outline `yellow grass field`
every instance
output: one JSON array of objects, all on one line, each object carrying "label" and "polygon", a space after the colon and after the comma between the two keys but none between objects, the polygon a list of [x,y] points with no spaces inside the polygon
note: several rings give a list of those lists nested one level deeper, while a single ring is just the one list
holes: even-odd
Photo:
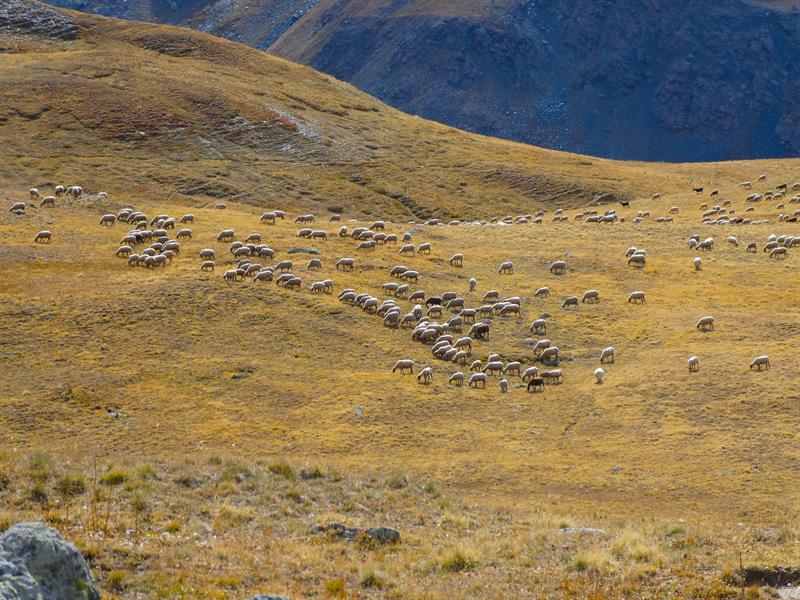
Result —
[{"label": "yellow grass field", "polygon": [[[0,447],[3,451],[0,505],[7,522],[24,517],[48,518],[89,552],[104,589],[113,597],[245,597],[266,589],[302,597],[740,597],[740,565],[797,567],[800,454],[798,252],[774,261],[760,250],[770,234],[800,235],[797,223],[778,223],[778,200],[748,204],[738,182],[766,174],[760,193],[799,178],[797,160],[675,166],[622,163],[562,154],[463,133],[401,114],[326,76],[199,33],[73,14],[84,35],[69,45],[22,39],[0,62],[3,146],[0,150]],[[493,317],[489,340],[476,342],[472,353],[534,364],[530,321],[549,312],[547,337],[561,349],[565,382],[529,395],[517,376],[503,395],[494,376],[485,390],[447,386],[449,374],[467,369],[433,358],[430,347],[411,340],[410,330],[383,328],[381,318],[307,289],[313,281],[333,278],[336,293],[348,287],[378,296],[398,263],[421,272],[418,288],[430,295],[455,290],[473,307],[490,288],[522,299],[521,318]],[[194,213],[193,239],[181,243],[181,255],[163,269],[134,268],[113,255],[128,227],[101,228],[99,217],[127,205],[152,215]],[[280,260],[291,258],[304,285],[298,293],[267,283],[222,281],[235,259],[215,235],[223,228],[234,228],[238,239],[259,231]],[[405,536],[398,548],[373,548],[311,536],[310,525],[328,520],[397,526]],[[433,244],[430,256],[401,257],[393,243],[363,252],[336,231],[388,218],[387,231]],[[58,183],[84,185],[86,197],[14,216],[6,209],[36,184],[44,196]],[[424,217],[482,219],[530,213],[546,209],[543,224],[421,226]],[[737,214],[771,221],[764,225],[704,226],[699,205],[725,200]],[[389,371],[399,357],[435,369],[431,386]],[[697,273],[685,240],[695,232],[718,242]],[[328,241],[299,240],[294,216],[311,212]],[[243,114],[272,121],[246,138],[222,127]],[[78,472],[90,489],[70,501],[58,497],[59,480]],[[587,224],[573,218],[588,208],[617,211],[625,223]],[[601,303],[563,311],[563,298],[599,289]],[[592,376],[606,345],[618,352],[602,386]],[[307,272],[308,254],[287,254],[292,247],[315,247],[324,264],[321,272]],[[643,271],[626,266],[625,251],[632,246],[648,250]],[[260,212],[275,207],[289,213],[274,226],[259,223]],[[562,526],[601,527],[606,533],[563,537]],[[200,272],[202,248],[216,250],[216,272]],[[706,314],[716,317],[715,331],[701,334],[694,324]],[[345,255],[357,259],[353,273],[336,271],[334,262]],[[769,354],[771,371],[750,371],[751,359]],[[125,474],[119,486],[96,483],[114,468]],[[294,472],[320,464],[325,477],[304,479]],[[371,568],[382,573],[387,585],[363,585]],[[635,289],[647,293],[644,306],[625,302]],[[33,244],[35,233],[52,230],[52,244]],[[549,264],[565,259],[567,274],[550,275]],[[680,209],[671,223],[654,223],[672,207]],[[685,361],[698,355],[700,373],[689,374]],[[466,556],[464,568],[450,568],[453,552]],[[457,251],[465,255],[463,269],[447,264]],[[497,274],[506,259],[514,262],[513,276]],[[556,208],[563,208],[569,222],[550,222]],[[533,298],[540,286],[551,288],[550,299]],[[322,133],[307,137],[297,132],[312,124]],[[644,209],[652,214],[638,225],[632,219]],[[477,292],[468,292],[468,278],[478,278]],[[744,251],[750,240],[758,241],[758,253]]]}]

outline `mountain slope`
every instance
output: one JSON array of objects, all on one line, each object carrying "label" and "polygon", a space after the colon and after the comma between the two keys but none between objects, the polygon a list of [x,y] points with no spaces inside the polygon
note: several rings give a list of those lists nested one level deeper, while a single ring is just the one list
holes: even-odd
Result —
[{"label": "mountain slope", "polygon": [[433,0],[345,0],[177,1],[55,0],[59,4],[122,16],[181,23],[252,45],[311,66],[349,82],[400,109],[464,129],[554,148],[616,158],[673,161],[792,156],[800,152],[798,79],[800,72],[800,17],[795,3],[775,0],[714,3],[690,1],[613,0],[537,3],[519,0],[474,0],[456,3]]}]

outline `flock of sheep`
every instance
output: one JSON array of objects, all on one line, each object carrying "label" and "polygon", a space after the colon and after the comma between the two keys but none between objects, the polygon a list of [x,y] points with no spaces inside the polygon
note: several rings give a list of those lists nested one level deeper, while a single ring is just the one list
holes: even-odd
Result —
[{"label": "flock of sheep", "polygon": [[[498,354],[490,354],[485,361],[473,360],[473,346],[488,341],[494,319],[520,319],[524,300],[521,296],[503,296],[496,289],[485,292],[479,305],[469,305],[466,295],[476,292],[478,281],[470,277],[465,295],[452,290],[434,296],[410,287],[421,279],[421,272],[399,264],[388,270],[392,281],[381,284],[377,295],[348,288],[338,292],[338,300],[379,318],[387,329],[408,329],[412,340],[430,347],[433,358],[464,368],[451,373],[446,382],[451,385],[486,388],[489,376],[499,376],[500,391],[508,392],[510,376],[519,378],[528,391],[544,391],[545,385],[562,383],[565,375],[559,366],[560,348],[544,337],[531,344],[538,365],[525,366],[518,360],[504,362]],[[160,213],[150,217],[130,206],[100,217],[99,226],[111,228],[122,222],[130,228],[121,238],[114,255],[126,259],[130,266],[152,269],[165,266],[181,253],[181,242],[193,239],[194,214],[175,217]],[[277,252],[264,243],[261,233],[251,233],[241,238],[234,229],[224,229],[215,237],[218,243],[227,244],[232,264],[222,275],[224,281],[232,283],[250,279],[255,285],[273,282],[281,288],[299,291],[304,286],[291,259],[276,260]],[[430,255],[434,249],[429,241],[414,245],[411,233],[386,233],[387,221],[377,220],[366,226],[340,226],[336,237],[353,241],[356,252],[372,253],[380,247],[394,246],[399,256]],[[709,225],[763,223],[736,216],[728,200],[710,209],[707,203],[701,203],[702,222]],[[800,245],[800,236],[772,235],[759,247],[772,259],[786,259],[789,249]],[[30,202],[39,201],[40,208],[55,208],[58,199],[65,196],[76,199],[84,194],[82,186],[58,186],[52,196],[41,197],[38,189],[30,189]],[[625,221],[613,210],[599,212],[587,209],[573,217],[588,223],[613,223]],[[565,310],[602,302],[600,291],[591,289],[578,296],[568,296],[560,306]],[[616,350],[610,346],[599,351],[600,366],[592,372],[597,384],[602,384],[606,375],[604,366],[615,363]],[[545,210],[534,214],[481,221],[476,223],[542,224]],[[624,257],[629,267],[643,270],[647,261],[647,251],[631,246]],[[694,234],[685,243],[697,252],[712,252],[717,245],[714,239]],[[748,203],[783,199],[789,186],[780,184],[776,190],[747,196]],[[206,247],[198,253],[201,271],[215,271],[217,251]],[[298,238],[324,242],[330,238],[326,230],[303,227],[297,233]],[[334,294],[334,280],[322,279],[307,285],[312,294]],[[413,374],[418,362],[404,357],[393,364],[392,373]],[[287,217],[286,211],[274,210],[262,213],[260,224],[273,225]],[[421,365],[416,377],[421,384],[432,384],[435,370],[429,365]],[[533,320],[528,329],[533,334],[546,335],[548,315]],[[359,260],[346,256],[334,261],[336,271],[352,271]],[[550,274],[561,276],[568,272],[567,261],[558,260],[549,265]],[[698,331],[713,332],[715,317],[704,316],[696,324]],[[750,369],[771,369],[769,356],[757,356],[750,364]],[[323,271],[322,258],[312,258],[304,265],[307,273]],[[633,290],[626,299],[629,304],[646,304],[645,292]],[[464,268],[465,255],[458,252],[447,261],[452,268]],[[52,243],[53,232],[46,230],[37,232],[34,243]],[[513,261],[503,261],[496,271],[503,276],[515,273]],[[293,220],[300,226],[315,224],[315,215],[303,214]],[[689,373],[699,372],[700,359],[694,355],[687,360]],[[779,222],[796,222],[800,209],[789,214],[779,213]],[[24,215],[28,205],[19,201],[9,208],[15,215]],[[651,216],[649,211],[638,211],[633,223],[639,223]],[[550,288],[540,287],[533,298],[549,298]],[[746,252],[758,252],[759,242],[752,240],[745,245]],[[553,222],[569,220],[560,208],[554,212]],[[742,245],[734,235],[726,238],[727,245],[736,248]],[[692,264],[696,271],[702,270],[702,257],[695,257]],[[433,218],[424,224],[430,227],[445,225]],[[654,221],[667,224],[673,217],[658,217]],[[400,302],[410,302],[409,310],[402,309]],[[743,188],[751,190],[752,182],[742,182]],[[332,215],[330,222],[341,221],[340,215]],[[800,203],[800,194],[787,201]],[[677,206],[669,210],[671,216],[679,212]],[[790,188],[800,192],[800,182]],[[786,203],[780,202],[776,209],[783,210]],[[269,265],[261,265],[260,259],[271,261]],[[460,225],[461,221],[450,221],[448,225]],[[694,188],[695,193],[704,193],[703,188]]]}]

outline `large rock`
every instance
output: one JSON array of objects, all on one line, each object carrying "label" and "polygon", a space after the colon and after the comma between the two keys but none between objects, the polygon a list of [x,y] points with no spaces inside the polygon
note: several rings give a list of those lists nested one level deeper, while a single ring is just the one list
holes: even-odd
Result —
[{"label": "large rock", "polygon": [[31,36],[39,38],[63,40],[75,40],[79,35],[79,30],[75,22],[64,13],[42,4],[20,0],[1,0],[0,5],[0,33],[7,33]]},{"label": "large rock", "polygon": [[64,540],[58,532],[41,523],[20,523],[11,527],[0,536],[0,598],[18,600],[99,600],[100,594],[86,562],[78,550],[71,544]]}]

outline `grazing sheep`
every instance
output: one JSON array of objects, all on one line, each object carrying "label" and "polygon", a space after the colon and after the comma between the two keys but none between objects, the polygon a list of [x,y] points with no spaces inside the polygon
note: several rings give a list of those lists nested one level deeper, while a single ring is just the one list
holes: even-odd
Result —
[{"label": "grazing sheep", "polygon": [[692,356],[687,360],[689,372],[698,372],[699,370],[699,358],[696,356]]},{"label": "grazing sheep", "polygon": [[372,223],[369,228],[374,231],[378,231],[378,230],[382,231],[385,230],[385,222],[381,220],[377,220]]},{"label": "grazing sheep", "polygon": [[355,259],[351,258],[342,258],[337,261],[335,265],[337,270],[347,270],[351,271],[354,269]]},{"label": "grazing sheep", "polygon": [[788,257],[788,252],[787,248],[783,247],[777,247],[772,249],[769,255],[769,258],[782,258],[784,259]]},{"label": "grazing sheep", "polygon": [[409,270],[404,272],[401,276],[401,278],[407,281],[412,282],[418,282],[419,277],[420,275],[418,271]]},{"label": "grazing sheep", "polygon": [[579,299],[575,296],[570,296],[565,299],[561,306],[562,309],[573,307],[577,308],[579,304]]},{"label": "grazing sheep", "polygon": [[567,266],[565,261],[555,261],[550,265],[549,270],[552,274],[557,275],[563,275],[566,271]]},{"label": "grazing sheep", "polygon": [[476,290],[477,286],[477,280],[474,278],[470,278],[469,281],[469,292],[473,292]]},{"label": "grazing sheep", "polygon": [[117,217],[115,214],[106,214],[101,217],[99,225],[105,227],[105,226],[114,227]]},{"label": "grazing sheep", "polygon": [[695,271],[700,271],[702,268],[702,261],[701,257],[696,257],[693,261],[693,263]]},{"label": "grazing sheep", "polygon": [[539,368],[534,366],[526,369],[522,374],[522,382],[528,382],[532,378],[538,377],[539,373]]},{"label": "grazing sheep", "polygon": [[356,248],[358,250],[375,250],[376,246],[376,242],[373,240],[367,240],[369,241],[364,241],[359,243]]},{"label": "grazing sheep", "polygon": [[646,303],[645,293],[641,291],[633,291],[628,297],[628,303],[637,303],[642,304]]},{"label": "grazing sheep", "polygon": [[269,212],[265,212],[261,215],[260,222],[263,224],[270,224],[274,225],[276,220],[276,216],[277,216],[275,212],[267,211]]},{"label": "grazing sheep", "polygon": [[57,185],[54,189],[54,193],[57,198],[60,197],[65,194],[66,190],[65,186],[61,185]]},{"label": "grazing sheep", "polygon": [[29,192],[30,194],[30,199],[33,200],[38,199],[40,194],[39,193],[38,189],[34,188],[31,188]]},{"label": "grazing sheep", "polygon": [[180,240],[185,239],[192,239],[192,229],[186,228],[179,230],[176,235],[176,239]]},{"label": "grazing sheep", "polygon": [[470,376],[468,383],[469,387],[473,387],[477,388],[479,383],[481,387],[485,389],[487,381],[487,376],[483,373],[475,373]]},{"label": "grazing sheep", "polygon": [[206,249],[201,250],[199,256],[204,259],[214,259],[215,257],[215,250],[211,249],[206,248]]},{"label": "grazing sheep", "polygon": [[322,268],[322,262],[320,259],[314,258],[315,259],[310,259],[307,265],[307,270],[311,271],[312,270],[321,270]]},{"label": "grazing sheep", "polygon": [[503,373],[509,375],[516,374],[514,375],[519,375],[522,366],[521,362],[517,361],[512,361],[507,363],[503,370]]},{"label": "grazing sheep", "polygon": [[49,231],[43,230],[45,231],[39,231],[36,235],[34,239],[34,243],[45,243],[49,244],[52,239],[52,233]]},{"label": "grazing sheep", "polygon": [[752,241],[746,246],[746,251],[750,253],[756,253],[757,251],[757,242],[753,241]]},{"label": "grazing sheep", "polygon": [[581,299],[581,303],[585,303],[596,304],[600,303],[599,291],[595,290],[587,290],[583,295]]},{"label": "grazing sheep", "polygon": [[293,272],[293,262],[289,260],[279,262],[275,267],[275,270],[282,272]]},{"label": "grazing sheep", "polygon": [[596,379],[596,383],[599,384],[603,384],[604,382],[605,371],[601,368],[597,368],[594,372],[594,375]]},{"label": "grazing sheep", "polygon": [[550,346],[542,351],[540,357],[542,361],[559,361],[559,354],[560,350],[558,346]]},{"label": "grazing sheep", "polygon": [[513,262],[509,261],[501,263],[498,272],[500,274],[513,274]]},{"label": "grazing sheep", "polygon": [[21,211],[25,212],[26,206],[25,202],[17,202],[12,204],[9,210],[9,212],[16,212]]},{"label": "grazing sheep", "polygon": [[226,281],[236,281],[238,274],[238,270],[234,269],[226,271],[223,275],[223,279]]},{"label": "grazing sheep", "polygon": [[313,230],[309,236],[310,239],[317,239],[326,240],[328,239],[327,232],[326,232],[322,230]]},{"label": "grazing sheep", "polygon": [[474,339],[488,340],[489,336],[490,326],[485,323],[476,323],[469,329],[468,335]]},{"label": "grazing sheep", "polygon": [[297,223],[310,223],[315,221],[315,218],[313,214],[308,214],[306,215],[300,215],[296,218],[294,222]]},{"label": "grazing sheep", "polygon": [[235,237],[235,232],[232,228],[227,230],[220,231],[217,237],[217,242],[232,242]]},{"label": "grazing sheep", "polygon": [[431,252],[431,244],[429,243],[421,243],[417,251],[418,254],[425,254],[429,255]]},{"label": "grazing sheep", "polygon": [[121,256],[126,257],[130,256],[132,254],[132,250],[131,246],[127,245],[124,245],[119,247],[115,253],[117,257]]},{"label": "grazing sheep", "polygon": [[337,222],[341,221],[341,215],[337,214],[333,214],[335,215],[331,215],[329,219],[329,222]]},{"label": "grazing sheep", "polygon": [[551,346],[551,341],[548,339],[543,339],[536,342],[533,347],[534,356],[540,356],[544,350]]},{"label": "grazing sheep", "polygon": [[534,297],[539,298],[550,297],[550,291],[548,287],[540,287],[536,292]]},{"label": "grazing sheep", "polygon": [[714,323],[715,319],[711,316],[708,316],[700,318],[696,325],[696,328],[701,331],[714,331]]},{"label": "grazing sheep", "polygon": [[561,369],[552,370],[546,371],[541,374],[541,377],[544,381],[544,383],[553,383],[557,384],[563,382],[564,377],[563,372]]},{"label": "grazing sheep", "polygon": [[495,290],[490,290],[485,293],[482,300],[485,303],[494,302],[498,301],[500,297],[500,293]]},{"label": "grazing sheep", "polygon": [[392,374],[399,370],[402,375],[407,369],[411,375],[413,373],[413,368],[415,364],[413,360],[407,359],[398,360],[392,368]]},{"label": "grazing sheep", "polygon": [[431,367],[424,367],[417,376],[417,381],[423,384],[428,384],[432,383],[433,379],[433,371]]},{"label": "grazing sheep", "polygon": [[463,267],[463,258],[464,258],[463,254],[458,253],[452,256],[449,260],[449,264],[452,266],[459,267]]},{"label": "grazing sheep", "polygon": [[465,377],[463,372],[455,372],[448,380],[448,384],[452,385],[456,385],[458,387],[462,387],[464,382]]},{"label": "grazing sheep", "polygon": [[416,251],[416,247],[412,244],[407,244],[402,246],[399,250],[399,254],[402,255],[412,254],[413,255]]},{"label": "grazing sheep", "polygon": [[615,349],[612,347],[607,347],[601,351],[600,358],[601,364],[613,364],[615,361]]},{"label": "grazing sheep", "polygon": [[646,259],[645,255],[641,254],[635,254],[628,258],[627,262],[628,266],[631,266],[635,268],[643,269],[645,265]]},{"label": "grazing sheep", "polygon": [[765,355],[763,355],[755,358],[750,364],[751,371],[755,367],[757,367],[757,370],[761,371],[763,367],[768,370],[771,368],[771,365],[769,357]]},{"label": "grazing sheep", "polygon": [[201,271],[214,271],[215,265],[215,264],[213,260],[206,260],[208,261],[204,261],[201,265]]},{"label": "grazing sheep", "polygon": [[537,377],[533,377],[528,381],[527,388],[528,392],[540,391],[544,391],[545,387],[545,382],[543,377]]},{"label": "grazing sheep", "polygon": [[41,208],[49,207],[50,208],[55,207],[55,203],[56,199],[54,196],[46,196],[41,200],[40,205]]},{"label": "grazing sheep", "polygon": [[530,326],[529,331],[539,334],[547,334],[547,327],[546,320],[541,318],[533,321]]},{"label": "grazing sheep", "polygon": [[508,381],[504,378],[499,381],[499,384],[501,393],[507,393],[508,391]]},{"label": "grazing sheep", "polygon": [[726,240],[729,245],[733,247],[738,247],[739,243],[738,239],[734,236],[728,236]]}]

